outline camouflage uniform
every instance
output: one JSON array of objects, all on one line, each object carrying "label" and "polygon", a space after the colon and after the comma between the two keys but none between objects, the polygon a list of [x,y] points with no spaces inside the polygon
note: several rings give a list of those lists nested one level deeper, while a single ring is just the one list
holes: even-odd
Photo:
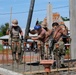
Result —
[{"label": "camouflage uniform", "polygon": [[59,49],[58,47],[57,49],[55,45],[54,50],[54,58],[56,59],[58,67],[60,67],[62,63],[63,64],[64,64],[64,60],[65,50],[65,46],[63,41],[61,40],[63,38],[59,38],[61,39],[56,43],[57,44],[59,45]]},{"label": "camouflage uniform", "polygon": [[60,41],[59,44],[59,51],[60,49],[59,53],[60,51],[59,57],[60,55],[60,60],[61,64],[64,64],[64,60],[65,50],[65,46],[63,41]]},{"label": "camouflage uniform", "polygon": [[52,28],[52,32],[49,39],[49,52],[50,58],[54,60],[53,50],[54,46],[55,42],[54,44],[53,35],[53,34],[55,30],[53,29]]},{"label": "camouflage uniform", "polygon": [[40,59],[44,59],[44,43],[42,41],[38,40],[37,43],[39,45],[40,43],[40,46],[38,46],[38,50],[39,50]]},{"label": "camouflage uniform", "polygon": [[16,53],[18,53],[18,59],[22,59],[21,56],[21,43],[20,39],[12,38],[11,40],[12,44],[11,49],[12,47],[12,52],[13,60],[16,60]]},{"label": "camouflage uniform", "polygon": [[[13,20],[12,22],[12,26],[10,28],[10,32],[11,36],[10,34],[11,40],[11,46],[13,59],[14,60],[20,61],[21,63],[22,59],[22,53],[21,55],[22,51],[21,47],[21,43],[20,34],[23,39],[23,36],[21,28],[17,25],[18,23],[18,21],[17,20]],[[15,55],[18,54],[18,57]],[[19,60],[17,60],[17,59],[18,59]]]}]

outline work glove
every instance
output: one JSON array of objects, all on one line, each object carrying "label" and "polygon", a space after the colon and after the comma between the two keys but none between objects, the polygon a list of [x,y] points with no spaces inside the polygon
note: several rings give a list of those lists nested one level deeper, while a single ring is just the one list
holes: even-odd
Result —
[{"label": "work glove", "polygon": [[29,33],[31,31],[29,28]]},{"label": "work glove", "polygon": [[23,36],[21,36],[21,40],[23,40]]},{"label": "work glove", "polygon": [[21,36],[21,43],[23,43],[23,36]]},{"label": "work glove", "polygon": [[21,36],[21,41],[23,41],[23,36]]}]

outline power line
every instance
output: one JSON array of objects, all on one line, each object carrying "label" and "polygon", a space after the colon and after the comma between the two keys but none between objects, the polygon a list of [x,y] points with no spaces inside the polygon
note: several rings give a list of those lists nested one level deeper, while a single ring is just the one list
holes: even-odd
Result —
[{"label": "power line", "polygon": [[53,8],[54,9],[64,8],[69,7],[68,5],[66,6],[64,6]]},{"label": "power line", "polygon": [[[17,14],[28,13],[28,11],[24,12],[15,12],[11,14]],[[54,9],[65,8],[70,6],[62,6],[60,7],[52,8]],[[46,9],[41,9],[39,10],[35,10],[34,12],[46,11]],[[0,13],[0,15],[9,15],[11,13]]]}]

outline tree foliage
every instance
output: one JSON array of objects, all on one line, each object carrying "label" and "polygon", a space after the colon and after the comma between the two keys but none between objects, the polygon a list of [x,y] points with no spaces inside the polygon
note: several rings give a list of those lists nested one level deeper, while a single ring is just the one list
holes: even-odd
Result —
[{"label": "tree foliage", "polygon": [[9,23],[5,23],[5,24],[0,26],[0,36],[2,36],[6,35],[6,32],[9,27]]},{"label": "tree foliage", "polygon": [[70,19],[66,17],[62,17],[61,15],[62,20],[65,21],[69,21]]}]

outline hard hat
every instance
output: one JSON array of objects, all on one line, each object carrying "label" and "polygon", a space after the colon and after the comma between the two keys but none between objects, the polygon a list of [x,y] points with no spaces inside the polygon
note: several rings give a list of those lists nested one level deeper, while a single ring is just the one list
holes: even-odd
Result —
[{"label": "hard hat", "polygon": [[16,19],[12,20],[12,22],[13,26],[17,26],[18,25],[18,21]]},{"label": "hard hat", "polygon": [[34,25],[34,30],[38,30],[42,27],[40,25],[36,25],[35,27]]}]

